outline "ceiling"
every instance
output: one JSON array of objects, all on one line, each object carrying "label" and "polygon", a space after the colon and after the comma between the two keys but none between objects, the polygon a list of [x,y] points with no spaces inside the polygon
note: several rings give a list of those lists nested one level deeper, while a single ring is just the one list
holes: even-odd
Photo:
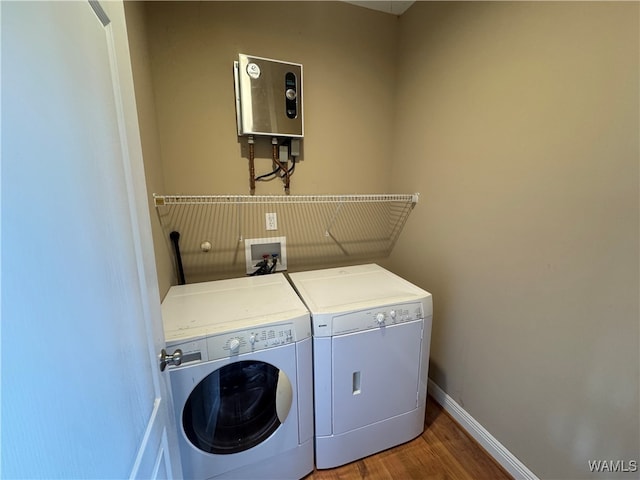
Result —
[{"label": "ceiling", "polygon": [[391,0],[379,0],[357,1],[352,1],[344,0],[348,3],[363,7],[397,15],[403,14],[415,1]]}]

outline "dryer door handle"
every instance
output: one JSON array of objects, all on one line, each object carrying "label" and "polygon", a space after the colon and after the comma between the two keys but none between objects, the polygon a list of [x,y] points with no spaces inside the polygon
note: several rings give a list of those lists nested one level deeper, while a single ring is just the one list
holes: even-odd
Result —
[{"label": "dryer door handle", "polygon": [[164,371],[167,365],[174,366],[179,366],[182,361],[182,357],[183,353],[181,349],[176,349],[173,354],[167,354],[166,350],[162,349],[159,357],[160,365],[160,369],[162,373]]}]

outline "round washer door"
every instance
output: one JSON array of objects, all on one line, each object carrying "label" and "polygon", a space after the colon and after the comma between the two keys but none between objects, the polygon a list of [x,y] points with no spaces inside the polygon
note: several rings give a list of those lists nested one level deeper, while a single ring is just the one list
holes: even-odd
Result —
[{"label": "round washer door", "polygon": [[263,442],[284,422],[290,411],[293,393],[290,381],[284,372],[276,367],[265,362],[251,360],[231,363],[209,374],[194,388],[186,402],[183,410],[182,421],[185,434],[192,444],[199,449],[208,453],[221,454],[230,454],[245,451]]}]

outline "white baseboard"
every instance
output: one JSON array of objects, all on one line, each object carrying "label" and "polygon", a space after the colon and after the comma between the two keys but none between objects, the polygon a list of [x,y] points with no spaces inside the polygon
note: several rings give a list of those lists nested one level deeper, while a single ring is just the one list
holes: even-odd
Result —
[{"label": "white baseboard", "polygon": [[467,432],[474,439],[509,473],[516,479],[531,480],[539,480],[537,476],[532,472],[510,452],[496,439],[478,422],[455,401],[434,382],[430,378],[428,381],[428,392]]}]

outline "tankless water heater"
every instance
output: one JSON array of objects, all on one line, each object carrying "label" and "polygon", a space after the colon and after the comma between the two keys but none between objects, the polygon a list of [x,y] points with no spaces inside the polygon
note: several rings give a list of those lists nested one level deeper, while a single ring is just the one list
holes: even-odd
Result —
[{"label": "tankless water heater", "polygon": [[240,54],[238,61],[234,62],[234,71],[238,136],[251,135],[262,135],[276,137],[302,138],[304,135],[303,128],[302,65],[264,58]]}]

